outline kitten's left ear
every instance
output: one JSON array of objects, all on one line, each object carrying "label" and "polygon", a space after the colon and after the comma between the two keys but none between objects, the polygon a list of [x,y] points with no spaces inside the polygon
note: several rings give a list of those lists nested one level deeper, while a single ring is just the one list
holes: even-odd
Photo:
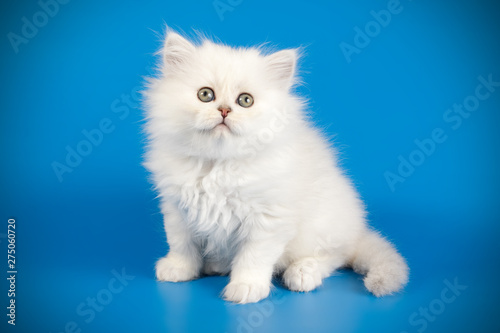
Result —
[{"label": "kitten's left ear", "polygon": [[273,76],[273,78],[281,84],[289,88],[295,83],[295,76],[297,61],[299,57],[297,49],[286,49],[274,53],[270,55],[266,56],[268,72]]}]

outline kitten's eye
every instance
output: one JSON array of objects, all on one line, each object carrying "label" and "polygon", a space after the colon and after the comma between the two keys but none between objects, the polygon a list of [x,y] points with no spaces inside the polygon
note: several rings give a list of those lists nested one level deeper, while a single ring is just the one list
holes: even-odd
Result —
[{"label": "kitten's eye", "polygon": [[237,100],[237,103],[241,106],[247,108],[253,105],[254,101],[253,97],[249,94],[247,93],[243,93],[241,94],[240,94]]},{"label": "kitten's eye", "polygon": [[201,88],[198,92],[198,98],[203,102],[209,102],[215,100],[215,96],[214,92],[211,88],[203,87],[205,88]]}]

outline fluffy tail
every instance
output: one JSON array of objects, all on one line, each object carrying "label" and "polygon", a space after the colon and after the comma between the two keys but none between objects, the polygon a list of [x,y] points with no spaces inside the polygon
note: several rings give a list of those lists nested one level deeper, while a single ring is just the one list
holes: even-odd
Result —
[{"label": "fluffy tail", "polygon": [[391,243],[374,231],[367,231],[360,239],[356,247],[351,263],[354,271],[361,274],[365,275],[364,282],[366,288],[376,296],[382,296],[394,293],[400,290],[407,284],[408,280],[409,269],[404,259],[397,251]]}]

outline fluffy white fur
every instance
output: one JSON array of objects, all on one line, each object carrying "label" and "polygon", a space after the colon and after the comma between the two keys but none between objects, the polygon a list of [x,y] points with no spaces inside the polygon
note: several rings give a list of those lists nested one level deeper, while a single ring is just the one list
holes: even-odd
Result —
[{"label": "fluffy white fur", "polygon": [[[311,291],[337,268],[348,265],[365,276],[364,284],[377,297],[399,291],[408,281],[408,268],[404,260],[390,243],[367,226],[364,207],[351,183],[339,167],[329,143],[306,118],[303,101],[292,93],[296,78],[297,50],[284,50],[269,54],[258,48],[232,48],[205,40],[197,45],[169,30],[161,54],[160,75],[149,80],[145,95],[147,116],[146,130],[149,142],[145,165],[152,173],[155,186],[160,196],[165,228],[170,252],[156,263],[157,280],[174,282],[194,279],[203,274],[230,274],[230,281],[223,291],[225,299],[239,303],[256,302],[268,296],[273,274],[282,274],[284,284],[293,291]],[[197,93],[201,87],[211,87],[217,99],[208,103],[198,100]],[[253,95],[254,104],[247,109],[237,104],[237,97],[244,92]],[[219,106],[231,109],[223,125]]]}]

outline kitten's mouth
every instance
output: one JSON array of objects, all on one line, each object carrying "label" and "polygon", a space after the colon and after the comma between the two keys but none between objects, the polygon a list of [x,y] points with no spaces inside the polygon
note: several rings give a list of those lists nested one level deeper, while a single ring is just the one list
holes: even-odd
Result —
[{"label": "kitten's mouth", "polygon": [[223,120],[214,127],[213,130],[219,129],[223,130],[227,130],[231,132],[231,129],[225,121],[225,118],[223,118]]},{"label": "kitten's mouth", "polygon": [[213,129],[214,130],[226,130],[230,132],[231,132],[231,129],[224,121],[216,125]]},{"label": "kitten's mouth", "polygon": [[228,123],[227,119],[224,119],[224,120],[216,122],[215,124],[213,123],[206,127],[200,130],[203,132],[207,134],[214,135],[217,137],[231,135],[237,135],[237,132],[235,132],[230,121]]}]

